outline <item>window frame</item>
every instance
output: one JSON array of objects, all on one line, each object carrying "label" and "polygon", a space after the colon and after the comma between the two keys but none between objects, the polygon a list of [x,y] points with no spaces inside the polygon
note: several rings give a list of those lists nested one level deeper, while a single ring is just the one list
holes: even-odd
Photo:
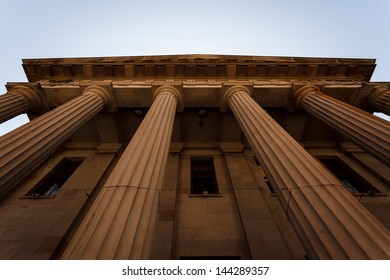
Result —
[{"label": "window frame", "polygon": [[[316,158],[324,168],[330,172],[333,176],[337,178],[345,189],[353,195],[358,196],[381,196],[384,194],[374,186],[363,177],[349,165],[345,162],[338,156],[316,156]],[[345,173],[349,176],[340,176],[339,174],[335,174],[323,161],[336,161],[339,166],[344,170],[340,171],[341,173]],[[364,191],[359,187],[354,184],[354,182],[366,189]]]},{"label": "window frame", "polygon": [[258,160],[256,156],[253,156],[253,159],[258,169],[258,171],[264,180],[266,184],[271,195],[272,196],[276,196],[275,189],[273,185],[270,181],[264,170],[261,165],[259,160]]},{"label": "window frame", "polygon": [[[85,157],[64,157],[56,163],[54,167],[41,178],[25,195],[19,198],[26,199],[53,199],[56,195],[77,170],[81,165],[85,159]],[[77,163],[73,166],[64,166],[68,162]],[[48,194],[47,193],[55,184],[59,185]],[[61,169],[65,169],[66,167],[71,170],[66,170],[61,173]],[[55,176],[57,177],[62,175],[63,177],[56,180]]]},{"label": "window frame", "polygon": [[[190,192],[189,196],[194,197],[220,197],[221,195],[219,192],[218,184],[216,175],[215,166],[214,160],[212,156],[193,156],[190,160]],[[210,180],[211,178],[212,182],[212,186],[207,187],[206,191],[203,186],[203,192],[197,192],[193,189],[195,188],[194,183],[196,179],[201,179],[205,180],[206,176],[200,176],[202,175],[196,176],[194,178],[194,173],[197,171],[203,171],[203,173],[207,172],[207,171],[211,172]],[[194,169],[194,162],[207,162],[209,163],[208,167],[207,165],[202,165],[207,168],[198,170]],[[199,189],[199,186],[195,187]],[[210,170],[206,169],[210,168]]]}]

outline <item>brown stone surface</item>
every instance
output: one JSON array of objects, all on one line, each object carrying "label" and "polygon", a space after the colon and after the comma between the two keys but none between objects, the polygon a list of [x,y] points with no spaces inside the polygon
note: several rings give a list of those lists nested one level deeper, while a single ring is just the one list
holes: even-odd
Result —
[{"label": "brown stone surface", "polygon": [[241,221],[251,255],[252,259],[291,259],[291,257],[277,227],[257,186],[245,158],[240,154],[234,155],[226,156],[226,161],[231,179],[236,201],[240,216]]},{"label": "brown stone surface", "polygon": [[264,174],[264,170],[258,165],[254,159],[254,154],[252,150],[246,150],[244,153],[248,165],[252,171],[253,177],[256,181],[260,192],[271,216],[283,240],[284,245],[286,246],[291,257],[291,259],[295,259],[300,260],[304,259],[307,255],[303,247],[296,234],[296,233],[279,201],[274,193],[272,193],[270,189],[265,180]]},{"label": "brown stone surface", "polygon": [[[91,194],[98,185],[102,177],[106,171],[113,158],[113,154],[96,155],[93,151],[69,151],[56,154],[37,171],[32,174],[27,181],[23,184],[0,204],[0,259],[42,259],[57,258],[57,250],[60,250],[64,242],[68,231],[70,231],[73,223],[77,222],[78,216],[82,213],[82,209],[90,204],[90,199],[86,194]],[[61,188],[52,199],[19,199],[22,197],[41,180],[64,158],[73,158],[71,157],[86,158],[77,170]]]},{"label": "brown stone surface", "polygon": [[169,154],[168,161],[163,184],[159,194],[158,217],[154,229],[151,253],[150,258],[153,259],[160,259],[162,260],[171,259],[173,252],[172,253],[173,245],[173,238],[176,203],[176,195],[178,179],[179,163],[179,156],[174,154]]},{"label": "brown stone surface", "polygon": [[240,224],[240,219],[228,174],[226,164],[220,154],[215,151],[213,158],[216,175],[218,182],[219,196],[211,196],[207,197],[190,195],[191,178],[190,169],[191,156],[207,156],[207,150],[198,149],[200,150],[188,150],[187,156],[182,156],[180,160],[180,175],[177,196],[177,204],[176,206],[173,259],[190,258],[194,258],[198,257],[207,259],[211,257],[221,258],[234,256],[243,259],[251,259],[250,254],[247,247],[244,234]]}]

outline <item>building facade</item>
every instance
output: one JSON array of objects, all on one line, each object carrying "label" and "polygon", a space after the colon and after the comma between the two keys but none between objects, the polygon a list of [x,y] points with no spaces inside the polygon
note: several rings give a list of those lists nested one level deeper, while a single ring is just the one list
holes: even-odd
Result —
[{"label": "building facade", "polygon": [[27,113],[31,121],[0,138],[0,259],[390,259],[390,123],[373,115],[373,111],[390,114],[390,82],[369,82],[376,65],[373,59],[313,58],[201,55],[173,55],[166,56],[39,59],[24,59],[23,64],[28,82],[6,84],[7,92],[0,96],[0,122],[5,121],[19,114]]}]

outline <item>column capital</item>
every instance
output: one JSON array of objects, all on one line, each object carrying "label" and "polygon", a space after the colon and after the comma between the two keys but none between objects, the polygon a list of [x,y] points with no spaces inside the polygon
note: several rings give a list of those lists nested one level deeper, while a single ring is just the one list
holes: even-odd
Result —
[{"label": "column capital", "polygon": [[376,86],[369,92],[364,101],[364,106],[366,106],[370,109],[376,111],[383,112],[381,113],[389,114],[390,112],[390,97],[390,89],[388,86],[384,85],[380,85]]},{"label": "column capital", "polygon": [[153,100],[155,100],[158,95],[164,93],[169,93],[173,95],[177,100],[177,110],[178,112],[182,112],[184,107],[183,104],[183,100],[181,92],[175,87],[171,85],[162,85],[155,89],[153,96]]},{"label": "column capital", "polygon": [[233,85],[235,86],[228,87],[224,92],[222,96],[222,103],[221,105],[222,111],[230,111],[230,106],[229,101],[232,96],[239,93],[245,93],[249,95],[250,97],[252,94],[252,93],[249,88],[243,85]]},{"label": "column capital", "polygon": [[318,87],[313,85],[307,85],[300,88],[293,93],[293,103],[296,108],[301,108],[301,105],[304,98],[309,94],[315,94],[324,95]]},{"label": "column capital", "polygon": [[389,91],[389,87],[384,85],[381,85],[373,87],[366,97],[365,101],[366,105],[370,106],[370,107],[374,104],[376,100],[379,96],[387,91]]},{"label": "column capital", "polygon": [[21,85],[19,85],[14,87],[6,94],[18,94],[22,96],[27,102],[29,107],[33,110],[38,110],[41,106],[42,103],[40,98],[38,94],[35,90],[30,87],[25,86]]},{"label": "column capital", "polygon": [[98,95],[102,98],[104,105],[104,107],[108,107],[112,100],[110,93],[104,88],[100,86],[93,85],[86,87],[83,93],[83,95],[97,94]]}]

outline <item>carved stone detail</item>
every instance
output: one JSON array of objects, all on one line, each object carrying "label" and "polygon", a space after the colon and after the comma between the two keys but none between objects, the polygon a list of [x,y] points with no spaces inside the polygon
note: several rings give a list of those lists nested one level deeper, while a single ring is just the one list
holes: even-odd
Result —
[{"label": "carved stone detail", "polygon": [[162,93],[167,94],[171,94],[176,97],[177,103],[177,111],[179,112],[183,111],[184,107],[183,103],[183,99],[182,95],[178,89],[173,86],[169,85],[162,85],[157,88],[154,93],[153,98],[155,100],[157,96],[161,94]]},{"label": "carved stone detail", "polygon": [[89,86],[84,90],[83,94],[85,95],[89,95],[94,94],[99,95],[102,99],[104,103],[104,107],[110,106],[109,105],[111,101],[111,96],[109,92],[105,89],[102,87],[94,85],[90,86]]}]

